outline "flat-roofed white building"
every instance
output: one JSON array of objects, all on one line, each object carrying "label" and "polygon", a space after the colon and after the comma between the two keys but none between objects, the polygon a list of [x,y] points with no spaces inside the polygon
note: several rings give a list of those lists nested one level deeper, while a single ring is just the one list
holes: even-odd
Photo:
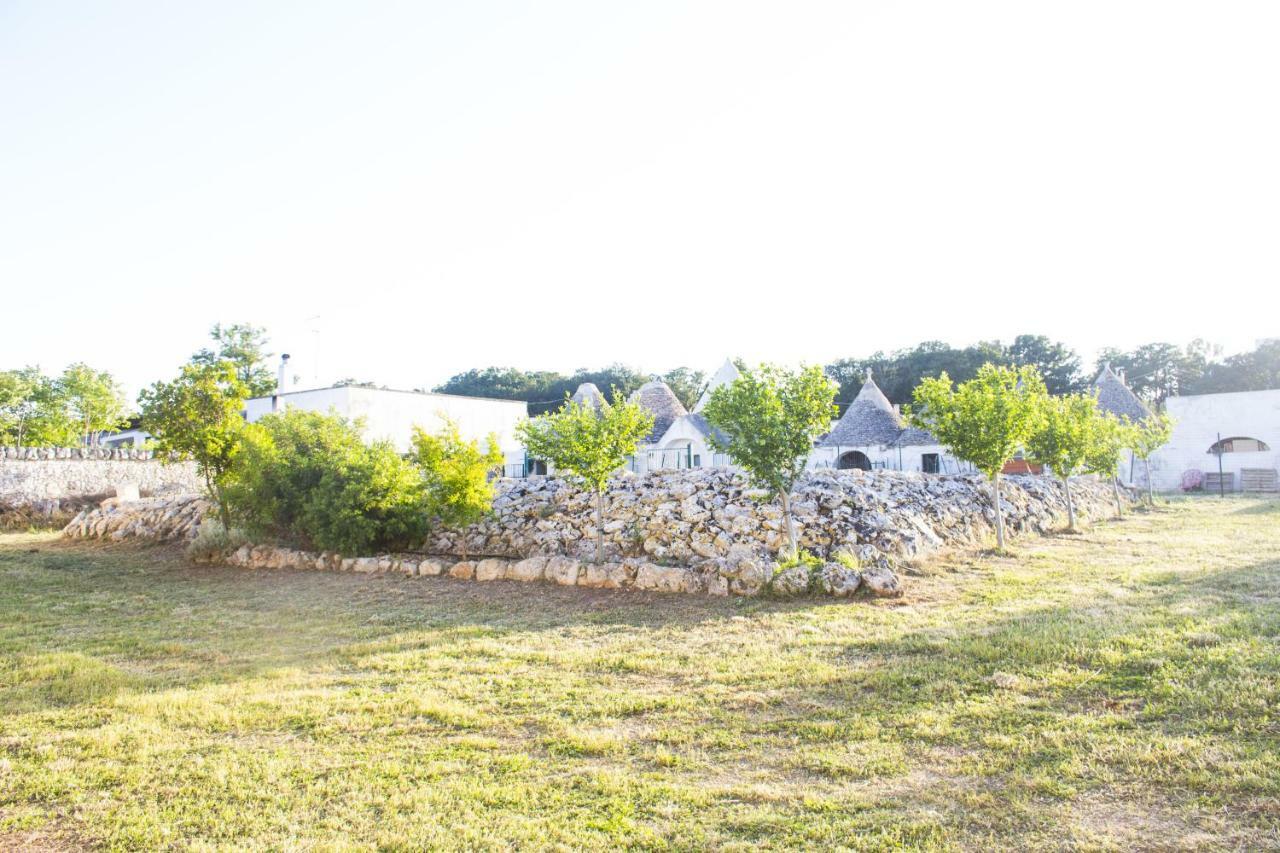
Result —
[{"label": "flat-roofed white building", "polygon": [[271,396],[252,398],[246,401],[245,414],[247,421],[254,422],[276,410],[295,409],[337,414],[348,419],[362,419],[365,440],[387,439],[401,452],[409,451],[413,428],[418,425],[430,432],[438,431],[445,417],[455,422],[464,437],[482,442],[490,433],[495,434],[506,459],[508,472],[523,466],[524,453],[515,433],[515,426],[527,417],[526,402],[415,391],[405,391],[349,385],[304,390],[288,391]]},{"label": "flat-roofed white building", "polygon": [[1169,397],[1166,401],[1166,412],[1174,422],[1171,440],[1151,457],[1151,475],[1154,489],[1173,492],[1181,487],[1183,475],[1190,471],[1200,471],[1205,491],[1217,492],[1220,462],[1222,491],[1276,491],[1280,458],[1280,389]]}]

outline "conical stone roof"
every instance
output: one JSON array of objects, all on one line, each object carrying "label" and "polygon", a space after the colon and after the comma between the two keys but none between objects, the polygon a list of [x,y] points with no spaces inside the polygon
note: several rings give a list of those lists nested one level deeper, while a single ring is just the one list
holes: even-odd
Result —
[{"label": "conical stone roof", "polygon": [[1135,395],[1117,374],[1106,363],[1094,383],[1099,408],[1114,415],[1125,417],[1135,422],[1144,420],[1151,415],[1151,411],[1143,401]]},{"label": "conical stone roof", "polygon": [[820,444],[826,447],[853,447],[877,445],[892,445],[903,432],[905,425],[900,416],[868,373],[860,392],[831,431]]},{"label": "conical stone roof", "polygon": [[731,359],[726,359],[723,365],[713,374],[707,386],[694,407],[693,412],[701,412],[709,400],[712,392],[717,388],[728,385],[740,377],[740,372]]},{"label": "conical stone roof", "polygon": [[586,382],[579,385],[571,398],[571,402],[576,405],[583,406],[588,406],[599,411],[605,401],[602,394],[594,383]]},{"label": "conical stone roof", "polygon": [[654,416],[654,426],[650,433],[642,442],[651,444],[657,442],[676,419],[688,414],[687,410],[667,385],[660,380],[653,380],[643,385],[629,397],[629,401],[637,403]]}]

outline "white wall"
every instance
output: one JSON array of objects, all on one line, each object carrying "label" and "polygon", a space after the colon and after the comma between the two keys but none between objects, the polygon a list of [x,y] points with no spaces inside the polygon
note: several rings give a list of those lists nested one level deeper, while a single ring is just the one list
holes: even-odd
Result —
[{"label": "white wall", "polygon": [[[515,435],[515,425],[526,418],[525,402],[497,400],[450,395],[377,389],[348,386],[285,393],[279,396],[280,408],[296,408],[310,411],[333,412],[352,419],[363,418],[365,425],[364,435],[367,440],[384,439],[391,441],[401,452],[409,450],[413,426],[421,426],[429,431],[438,430],[443,415],[455,421],[464,437],[482,441],[491,433],[495,433],[509,464],[523,460],[523,450]],[[252,423],[272,411],[272,400],[268,397],[250,399],[246,404],[246,417]]]},{"label": "white wall", "polygon": [[[1207,473],[1218,471],[1218,457],[1208,452],[1219,438],[1248,437],[1264,441],[1272,449],[1263,452],[1227,453],[1222,455],[1222,471],[1233,473],[1236,489],[1240,488],[1240,471],[1245,468],[1262,468],[1277,469],[1280,465],[1280,389],[1264,391],[1173,397],[1166,401],[1167,412],[1174,421],[1173,435],[1170,442],[1154,454],[1151,461],[1153,486],[1160,491],[1179,490],[1183,473],[1192,467]],[[1140,460],[1135,469],[1136,479],[1144,479]]]},{"label": "white wall", "polygon": [[923,454],[937,454],[939,458],[939,473],[954,473],[971,470],[971,466],[956,459],[942,445],[905,445],[901,447],[865,446],[818,447],[811,453],[808,468],[836,468],[839,456],[852,451],[860,451],[868,457],[874,467],[911,472],[923,472]]}]

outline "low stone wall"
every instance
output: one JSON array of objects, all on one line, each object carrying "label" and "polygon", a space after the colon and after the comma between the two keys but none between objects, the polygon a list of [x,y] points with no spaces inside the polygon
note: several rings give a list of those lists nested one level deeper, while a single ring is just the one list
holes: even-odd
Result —
[{"label": "low stone wall", "polygon": [[195,538],[202,520],[212,515],[213,505],[203,498],[193,495],[183,495],[175,497],[157,497],[126,501],[113,498],[104,500],[100,504],[83,510],[72,519],[63,530],[64,536],[75,538],[97,538],[117,541],[132,538],[139,538],[157,541],[187,541]]},{"label": "low stone wall", "polygon": [[25,509],[53,514],[65,505],[77,506],[88,500],[112,496],[120,486],[136,485],[142,495],[189,494],[199,492],[201,485],[193,464],[184,462],[168,463],[151,457],[148,451],[133,450],[5,448],[0,463],[0,511]]},{"label": "low stone wall", "polygon": [[[491,518],[463,531],[444,531],[427,542],[426,556],[409,554],[354,557],[264,545],[243,547],[222,557],[236,566],[454,576],[484,580],[546,580],[557,584],[715,594],[755,594],[766,588],[783,595],[815,591],[845,597],[863,589],[880,596],[901,594],[894,566],[947,548],[980,545],[992,537],[995,517],[986,481],[976,476],[938,476],[893,472],[814,472],[797,488],[793,507],[801,546],[817,557],[811,564],[780,571],[776,560],[786,541],[781,510],[737,475],[723,470],[705,470],[626,476],[615,479],[605,503],[605,562],[597,567],[590,560],[595,548],[594,495],[563,480],[544,478],[504,481]],[[166,501],[110,502],[101,509],[82,513],[66,529],[67,535],[118,539],[136,536],[165,539],[192,538],[209,504],[194,498]],[[1004,479],[1003,500],[1009,534],[1040,532],[1062,525],[1067,512],[1061,483],[1039,476],[1013,476]],[[1111,515],[1114,506],[1110,487],[1089,478],[1072,483],[1077,512],[1082,519]]]}]

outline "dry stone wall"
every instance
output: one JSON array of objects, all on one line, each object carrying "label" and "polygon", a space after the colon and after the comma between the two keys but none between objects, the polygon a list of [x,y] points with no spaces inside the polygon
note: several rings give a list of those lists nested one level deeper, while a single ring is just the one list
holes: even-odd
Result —
[{"label": "dry stone wall", "polygon": [[148,451],[131,449],[1,448],[0,453],[0,517],[51,518],[65,520],[66,514],[108,496],[112,496],[121,487],[136,487],[140,495],[175,495],[196,493],[200,488],[200,482],[192,463],[168,463],[151,457]]},{"label": "dry stone wall", "polygon": [[[492,518],[464,530],[442,532],[426,544],[425,554],[344,555],[268,545],[246,545],[220,555],[229,564],[247,568],[397,573],[413,577],[444,575],[481,581],[543,581],[561,585],[723,595],[752,595],[767,589],[782,596],[818,592],[843,598],[861,592],[890,597],[903,593],[895,567],[946,548],[979,545],[992,537],[995,516],[986,482],[977,476],[938,476],[893,472],[814,472],[798,487],[794,507],[800,543],[816,557],[808,564],[782,569],[776,560],[786,540],[780,508],[739,476],[722,469],[618,477],[605,501],[605,562],[594,565],[595,532],[594,495],[568,482],[549,478],[503,481]],[[140,536],[161,539],[192,538],[211,507],[202,500],[192,498],[114,503],[80,514],[66,529],[67,535],[118,539]],[[1002,499],[1010,533],[1042,532],[1065,522],[1066,506],[1061,483],[1041,476],[1007,477]],[[1080,518],[1109,516],[1114,507],[1110,486],[1084,478],[1072,484]]]}]

